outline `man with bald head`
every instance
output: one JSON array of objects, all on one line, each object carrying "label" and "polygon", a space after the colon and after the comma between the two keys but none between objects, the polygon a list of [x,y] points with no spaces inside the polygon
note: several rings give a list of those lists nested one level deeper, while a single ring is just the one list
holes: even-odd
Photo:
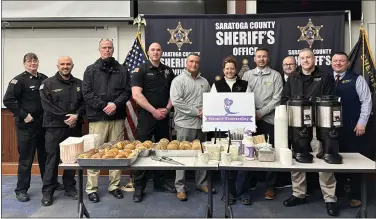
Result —
[{"label": "man with bald head", "polygon": [[[133,98],[141,108],[138,118],[138,125],[136,131],[136,139],[142,142],[148,140],[152,140],[154,135],[155,142],[159,142],[163,137],[169,139],[169,115],[172,105],[170,98],[170,91],[171,83],[175,76],[171,68],[161,63],[162,49],[159,43],[152,43],[149,47],[148,53],[149,59],[147,62],[142,64],[135,69],[131,77],[131,85]],[[143,194],[147,182],[146,171],[134,171],[133,175],[135,186],[135,192],[133,198],[133,202],[141,202],[143,198]],[[176,192],[176,190],[161,179],[161,171],[153,171],[154,191],[161,191]]]},{"label": "man with bald head", "polygon": [[283,61],[282,65],[283,69],[283,78],[284,84],[287,81],[288,77],[292,75],[296,70],[297,67],[295,58],[291,56],[287,56]]},{"label": "man with bald head", "polygon": [[[89,123],[89,134],[99,134],[101,137],[101,143],[124,140],[124,123],[126,115],[126,104],[129,99],[131,94],[129,84],[130,80],[125,67],[113,58],[114,49],[112,40],[108,39],[101,39],[99,43],[99,48],[100,58],[86,68],[82,88],[83,96],[86,103],[86,113]],[[87,176],[86,192],[90,201],[95,203],[100,201],[98,194],[98,181],[100,170],[87,169]],[[109,193],[118,199],[123,199],[123,194],[119,187],[121,175],[121,170],[109,170],[109,178],[110,182],[108,188]]]},{"label": "man with bald head", "polygon": [[[47,155],[45,173],[43,179],[43,185],[42,190],[43,196],[41,202],[43,206],[47,206],[52,205],[53,201],[52,197],[55,191],[58,177],[58,166],[60,162],[60,151],[59,144],[69,137],[82,137],[82,125],[83,121],[82,117],[85,113],[85,107],[82,92],[82,80],[75,78],[71,73],[74,66],[71,57],[64,56],[59,58],[57,66],[58,71],[54,76],[44,80],[40,87],[40,93],[42,106],[44,111],[43,124],[46,129],[45,140],[45,147]],[[65,191],[64,195],[74,200],[77,200],[77,191],[75,187],[76,182],[74,178],[75,176],[75,170],[64,170],[63,175],[63,183]]]}]

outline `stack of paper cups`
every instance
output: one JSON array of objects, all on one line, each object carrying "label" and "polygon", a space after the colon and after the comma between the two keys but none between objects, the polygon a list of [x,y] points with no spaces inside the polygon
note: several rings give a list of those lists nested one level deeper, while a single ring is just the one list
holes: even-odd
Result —
[{"label": "stack of paper cups", "polygon": [[280,148],[280,161],[283,166],[291,166],[292,164],[292,151],[290,149],[286,148]]},{"label": "stack of paper cups", "polygon": [[286,105],[281,105],[276,107],[275,113],[274,128],[275,136],[274,147],[276,151],[276,158],[279,159],[280,149],[281,148],[288,148],[288,121],[287,110]]}]

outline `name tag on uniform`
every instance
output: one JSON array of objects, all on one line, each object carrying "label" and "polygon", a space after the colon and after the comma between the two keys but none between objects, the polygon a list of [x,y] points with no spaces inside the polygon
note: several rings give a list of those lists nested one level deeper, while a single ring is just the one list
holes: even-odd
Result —
[{"label": "name tag on uniform", "polygon": [[149,72],[148,74],[147,72],[147,76],[154,76],[154,73]]},{"label": "name tag on uniform", "polygon": [[63,90],[64,89],[56,89],[51,91],[55,92],[59,92]]},{"label": "name tag on uniform", "polygon": [[271,85],[273,83],[271,82],[264,82],[264,85]]},{"label": "name tag on uniform", "polygon": [[343,80],[342,82],[343,84],[351,82],[353,80]]},{"label": "name tag on uniform", "polygon": [[321,78],[314,78],[314,81],[321,81]]},{"label": "name tag on uniform", "polygon": [[28,87],[33,91],[38,90],[38,88],[37,87],[32,85],[33,86]]}]

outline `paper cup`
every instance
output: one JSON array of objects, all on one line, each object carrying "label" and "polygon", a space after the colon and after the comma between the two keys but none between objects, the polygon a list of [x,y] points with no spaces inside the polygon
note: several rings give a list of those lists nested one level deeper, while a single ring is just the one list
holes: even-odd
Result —
[{"label": "paper cup", "polygon": [[231,145],[230,148],[231,157],[232,161],[236,161],[238,160],[239,152],[239,145],[237,144],[233,145]]},{"label": "paper cup", "polygon": [[255,159],[255,147],[253,146],[245,146],[245,151],[244,155],[247,160],[251,160]]},{"label": "paper cup", "polygon": [[226,165],[230,165],[232,160],[231,155],[231,153],[223,152],[221,154],[221,160],[222,164]]},{"label": "paper cup", "polygon": [[209,156],[209,160],[218,160],[219,162],[220,158],[220,145],[218,144],[209,144],[205,146],[206,152],[208,152]]},{"label": "paper cup", "polygon": [[208,163],[209,159],[209,153],[207,152],[203,152],[205,153],[198,153],[198,158],[201,162],[206,163]]}]

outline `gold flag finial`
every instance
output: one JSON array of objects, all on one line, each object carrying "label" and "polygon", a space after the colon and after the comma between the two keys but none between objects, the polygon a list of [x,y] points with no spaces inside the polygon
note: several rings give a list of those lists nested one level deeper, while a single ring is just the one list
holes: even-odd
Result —
[{"label": "gold flag finial", "polygon": [[241,78],[243,77],[244,73],[250,70],[249,65],[248,66],[249,62],[247,58],[243,58],[242,62],[242,66],[238,74],[238,77]]},{"label": "gold flag finial", "polygon": [[137,25],[138,27],[138,32],[142,31],[141,30],[141,26],[143,25],[146,26],[146,21],[142,14],[139,14],[134,20],[133,25]]}]

